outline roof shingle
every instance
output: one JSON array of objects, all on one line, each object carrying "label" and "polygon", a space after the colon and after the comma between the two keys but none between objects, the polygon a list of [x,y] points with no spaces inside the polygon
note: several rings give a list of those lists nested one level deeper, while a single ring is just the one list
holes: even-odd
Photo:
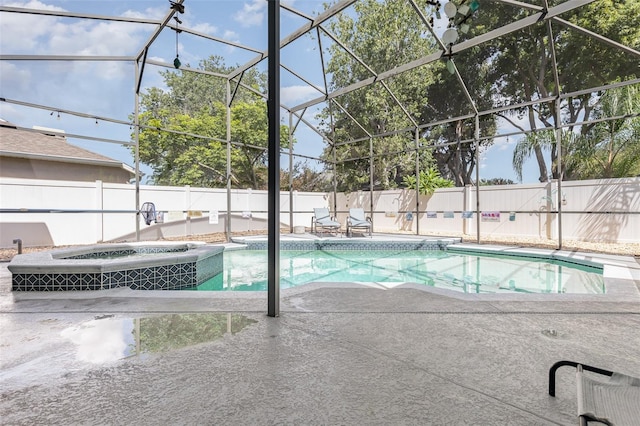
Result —
[{"label": "roof shingle", "polygon": [[16,154],[32,154],[47,156],[54,158],[84,159],[91,160],[109,161],[120,164],[121,162],[94,152],[79,147],[68,143],[65,137],[49,135],[43,130],[28,130],[18,129],[13,125],[5,121],[0,123],[0,152]]}]

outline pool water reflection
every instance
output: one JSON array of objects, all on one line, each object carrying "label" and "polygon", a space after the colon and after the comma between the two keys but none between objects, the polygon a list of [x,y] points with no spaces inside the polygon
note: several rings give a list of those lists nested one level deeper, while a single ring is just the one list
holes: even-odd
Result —
[{"label": "pool water reflection", "polygon": [[[280,278],[281,288],[288,288],[312,282],[370,282],[381,283],[391,286],[398,283],[408,282],[469,293],[501,293],[506,292],[543,293],[601,294],[605,292],[602,268],[580,265],[554,260],[507,256],[464,254],[444,251],[415,250],[407,251],[328,251],[320,250],[304,251],[282,250],[280,254]],[[209,291],[265,291],[267,287],[267,252],[258,250],[224,251],[224,272],[199,285],[198,290]]]}]

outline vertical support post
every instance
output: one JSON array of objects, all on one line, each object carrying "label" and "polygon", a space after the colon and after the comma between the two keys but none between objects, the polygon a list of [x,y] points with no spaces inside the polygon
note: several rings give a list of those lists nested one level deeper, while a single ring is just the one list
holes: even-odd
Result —
[{"label": "vertical support post", "polygon": [[416,159],[415,167],[416,177],[416,213],[415,217],[416,225],[416,235],[420,235],[419,223],[420,191],[420,169],[419,154],[420,156],[419,147],[420,149],[419,142],[419,130],[416,126],[415,133]]},{"label": "vertical support post", "polygon": [[555,101],[555,111],[556,115],[555,119],[556,131],[557,157],[557,170],[558,174],[556,199],[555,203],[557,207],[557,221],[558,243],[558,250],[562,250],[562,181],[563,177],[562,166],[562,129],[560,125],[560,99],[558,96]]},{"label": "vertical support post", "polygon": [[[135,149],[135,208],[136,212],[135,219],[136,223],[135,227],[136,231],[136,241],[140,241],[140,172],[139,143],[139,94],[136,90],[134,104],[134,127]],[[138,80],[139,68],[138,62],[136,62],[135,67],[136,81]]]},{"label": "vertical support post", "polygon": [[289,125],[288,129],[289,153],[289,232],[293,234],[294,220],[294,208],[293,185],[293,123],[293,116],[290,110],[289,112]]},{"label": "vertical support post", "polygon": [[225,235],[227,243],[231,241],[231,178],[232,176],[231,165],[231,102],[230,79],[226,81],[226,96],[227,100],[226,105],[226,178],[226,184],[227,192],[226,190],[227,203],[225,225]]},{"label": "vertical support post", "polygon": [[[466,184],[463,188],[463,203],[462,212],[469,211],[471,210],[471,188],[469,184]],[[470,230],[469,220],[464,218],[461,214],[462,220],[462,231],[463,235],[469,235]]]},{"label": "vertical support post", "polygon": [[280,37],[279,0],[268,0],[268,7],[268,264],[268,316],[273,317],[279,316],[279,290],[280,230],[279,226],[280,206],[280,125],[279,121],[280,111]]},{"label": "vertical support post", "polygon": [[544,198],[546,201],[546,227],[545,225],[546,237],[548,239],[553,239],[552,225],[554,208],[552,187],[554,179],[552,179],[546,183],[545,187],[546,195]]},{"label": "vertical support post", "polygon": [[373,233],[375,220],[374,219],[373,205],[374,205],[373,197],[374,185],[374,164],[373,153],[374,155],[373,148],[373,138],[369,138],[369,143],[370,145],[369,150],[370,186],[369,196],[370,200],[370,209],[369,215],[371,219],[372,223],[371,228],[371,233]]},{"label": "vertical support post", "polygon": [[477,244],[480,244],[480,192],[479,188],[480,184],[480,173],[479,175],[480,167],[480,135],[479,116],[480,115],[476,114],[475,119],[475,124],[474,141],[476,150],[475,154],[476,172],[476,232],[477,236],[476,240]]},{"label": "vertical support post", "polygon": [[[338,213],[337,206],[337,155],[335,141],[335,137],[334,138],[334,143],[332,144],[333,160],[333,208],[334,214],[336,217]],[[335,133],[334,131],[334,137]]]}]

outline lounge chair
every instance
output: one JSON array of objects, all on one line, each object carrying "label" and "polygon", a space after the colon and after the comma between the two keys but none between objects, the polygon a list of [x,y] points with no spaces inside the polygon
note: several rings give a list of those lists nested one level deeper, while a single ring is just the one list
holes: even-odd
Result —
[{"label": "lounge chair", "polygon": [[330,216],[329,208],[314,208],[314,215],[311,222],[311,233],[318,232],[319,228],[323,233],[327,229],[333,232],[337,232],[340,230],[341,224],[335,220],[335,218]]},{"label": "lounge chair", "polygon": [[[608,425],[625,425],[640,424],[640,378],[630,376],[571,361],[558,361],[549,369],[549,395],[555,396],[555,374],[557,369],[562,366],[571,366],[576,368],[578,408],[578,414],[581,425],[586,425],[590,420]],[[591,372],[610,377],[608,381],[598,380],[594,376],[586,375],[585,371]]]},{"label": "lounge chair", "polygon": [[360,208],[351,208],[349,211],[349,216],[347,220],[347,236],[351,236],[353,232],[353,229],[359,229],[369,231],[369,235],[372,236],[372,223],[370,217],[365,217],[364,209]]}]

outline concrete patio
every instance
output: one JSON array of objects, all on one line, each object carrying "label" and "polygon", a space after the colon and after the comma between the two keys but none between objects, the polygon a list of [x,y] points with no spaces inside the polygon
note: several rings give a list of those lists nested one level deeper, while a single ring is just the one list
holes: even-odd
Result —
[{"label": "concrete patio", "polygon": [[[527,297],[480,297],[408,285],[387,289],[350,284],[313,284],[281,292],[281,315],[277,318],[266,317],[266,293],[206,293],[118,289],[95,292],[51,293],[10,293],[10,276],[5,263],[0,264],[0,322],[2,355],[0,373],[2,423],[7,425],[106,424],[273,425],[277,424],[358,425],[516,425],[577,424],[575,375],[571,368],[559,369],[556,398],[547,395],[547,371],[554,362],[565,358],[640,377],[640,291],[640,265],[628,263],[634,278],[625,282],[626,293],[617,297],[560,295]],[[228,319],[228,332],[216,339],[157,352],[134,353],[118,360],[106,357],[113,330],[102,325],[118,326],[139,319],[171,316],[174,320],[185,314],[200,314],[197,318]],[[170,327],[162,332],[170,339],[172,333],[189,334]],[[105,354],[86,355],[91,348],[102,348]],[[242,321],[243,327],[233,327],[232,322]]]}]

